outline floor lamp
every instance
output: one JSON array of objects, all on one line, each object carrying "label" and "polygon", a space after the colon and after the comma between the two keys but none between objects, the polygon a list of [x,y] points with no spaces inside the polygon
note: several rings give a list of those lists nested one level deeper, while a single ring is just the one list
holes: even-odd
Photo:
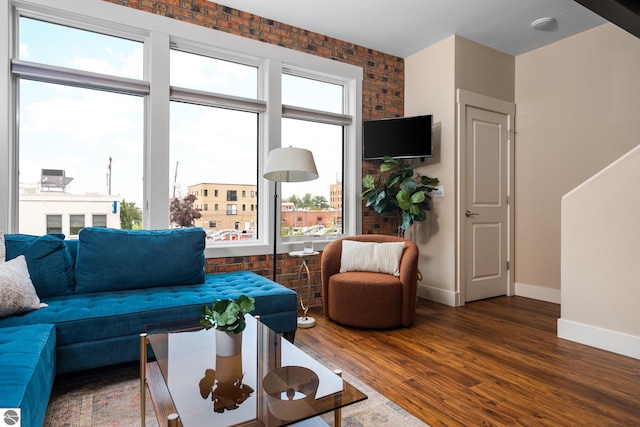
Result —
[{"label": "floor lamp", "polygon": [[290,147],[273,149],[269,154],[263,177],[268,180],[276,182],[274,185],[273,218],[273,281],[276,281],[277,232],[277,210],[278,206],[277,199],[277,182],[297,182],[311,181],[319,177],[313,156],[311,151],[305,149]]}]

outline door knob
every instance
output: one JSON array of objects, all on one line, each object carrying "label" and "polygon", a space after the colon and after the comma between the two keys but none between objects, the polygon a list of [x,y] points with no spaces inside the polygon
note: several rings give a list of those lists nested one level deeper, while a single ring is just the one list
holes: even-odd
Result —
[{"label": "door knob", "polygon": [[479,215],[478,213],[474,213],[468,210],[465,213],[466,217],[470,217],[472,216]]}]

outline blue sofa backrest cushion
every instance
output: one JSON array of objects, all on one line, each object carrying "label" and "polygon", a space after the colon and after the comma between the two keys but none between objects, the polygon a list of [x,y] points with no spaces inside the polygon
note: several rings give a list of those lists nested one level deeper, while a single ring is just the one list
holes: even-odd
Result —
[{"label": "blue sofa backrest cushion", "polygon": [[56,296],[72,295],[74,286],[74,276],[72,256],[62,234],[49,234],[41,236],[37,236],[22,234],[5,234],[6,260],[13,259],[20,255],[24,255],[32,282],[40,299]]},{"label": "blue sofa backrest cushion", "polygon": [[202,283],[204,279],[204,259],[205,233],[202,228],[187,228],[167,230],[125,230],[89,227],[80,230],[75,271],[76,293],[85,293],[149,288],[160,286],[185,285]]}]

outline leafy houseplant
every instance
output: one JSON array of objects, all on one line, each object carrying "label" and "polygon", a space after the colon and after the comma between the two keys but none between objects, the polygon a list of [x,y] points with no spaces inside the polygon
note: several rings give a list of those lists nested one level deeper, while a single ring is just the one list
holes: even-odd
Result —
[{"label": "leafy houseplant", "polygon": [[422,221],[426,219],[427,211],[431,209],[431,193],[439,183],[439,179],[421,175],[414,172],[414,166],[399,161],[389,156],[385,156],[380,167],[380,175],[377,181],[370,174],[363,178],[363,186],[365,190],[361,196],[366,202],[366,206],[372,208],[377,212],[384,216],[397,211],[401,211],[402,221],[400,226],[404,231],[415,221]]},{"label": "leafy houseplant", "polygon": [[202,318],[199,323],[207,329],[215,327],[217,330],[225,332],[232,332],[239,335],[246,327],[245,315],[254,309],[255,299],[242,294],[237,300],[217,300],[213,302],[212,306],[204,305],[201,310],[202,314]]}]

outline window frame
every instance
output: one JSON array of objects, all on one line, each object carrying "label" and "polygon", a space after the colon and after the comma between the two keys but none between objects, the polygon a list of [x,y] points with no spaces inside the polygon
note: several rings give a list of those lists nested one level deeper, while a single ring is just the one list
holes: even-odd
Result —
[{"label": "window frame", "polygon": [[[146,229],[167,229],[168,191],[171,173],[169,165],[169,130],[168,120],[170,99],[168,62],[170,48],[177,48],[256,66],[259,70],[258,100],[251,100],[265,111],[259,112],[258,179],[257,205],[264,207],[258,210],[259,239],[207,248],[205,257],[219,257],[270,253],[276,237],[278,253],[293,250],[297,242],[284,242],[272,231],[273,193],[278,184],[262,178],[262,171],[270,151],[280,146],[280,122],[283,116],[290,114],[317,114],[281,104],[281,73],[300,73],[311,78],[344,85],[344,116],[351,116],[353,122],[345,127],[343,194],[343,234],[348,235],[359,234],[361,230],[362,205],[359,197],[362,172],[361,150],[362,90],[363,71],[360,67],[180,21],[162,16],[98,0],[57,0],[53,6],[48,0],[3,0],[0,9],[0,23],[9,29],[0,34],[0,61],[4,61],[0,71],[0,91],[7,93],[7,100],[0,105],[0,172],[0,207],[0,227],[11,232],[18,229],[18,151],[16,110],[17,102],[17,76],[11,72],[12,60],[18,58],[17,33],[17,19],[20,14],[54,23],[141,41],[145,48],[143,80],[113,78],[108,80],[123,80],[120,84],[141,87],[145,101],[145,155],[143,169],[144,182],[143,197],[143,222]],[[245,108],[244,100],[218,98],[215,102],[238,102]],[[103,90],[122,90],[117,88],[99,86]],[[317,248],[322,249],[327,242],[318,242]],[[174,95],[184,96],[184,91],[177,90]]]}]

